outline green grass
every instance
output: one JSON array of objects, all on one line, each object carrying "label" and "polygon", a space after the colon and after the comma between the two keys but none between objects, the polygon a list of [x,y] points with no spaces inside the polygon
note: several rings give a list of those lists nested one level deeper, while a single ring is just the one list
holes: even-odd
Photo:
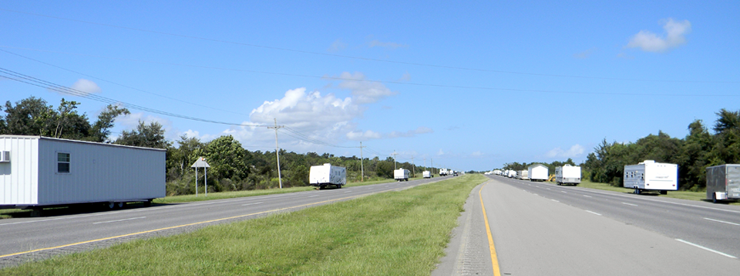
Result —
[{"label": "green grass", "polygon": [[[233,198],[277,194],[296,192],[307,191],[315,189],[313,186],[304,186],[302,187],[295,187],[280,189],[269,189],[242,191],[224,192],[212,192],[205,196],[205,194],[201,193],[196,197],[195,195],[189,195],[169,196],[162,198],[154,199],[153,204],[165,204],[212,200]],[[26,217],[30,215],[31,210],[15,209],[0,209],[0,219],[16,217]],[[346,184],[345,187],[349,187],[371,185],[392,182],[396,180],[390,179],[384,179],[382,180],[360,182],[351,182]],[[64,210],[56,210],[60,213],[64,213]],[[411,178],[414,179],[421,179],[421,177]],[[133,204],[134,207],[142,204]],[[68,210],[68,212],[76,212],[72,210]],[[56,209],[64,209],[64,207]]]},{"label": "green grass", "polygon": [[190,275],[198,274],[215,275],[429,275],[444,252],[451,231],[457,224],[456,220],[472,188],[486,180],[482,175],[467,175],[397,192],[387,192],[342,202],[305,209],[289,213],[281,213],[257,219],[208,227],[186,234],[129,242],[102,249],[56,257],[43,261],[23,264],[17,267],[0,270],[0,274],[9,275]]},{"label": "green grass", "polygon": [[[668,191],[667,195],[660,195],[656,192],[646,192],[649,194],[653,194],[662,197],[674,198],[681,199],[699,201],[706,201],[706,191],[701,191],[697,192],[693,191]],[[580,187],[596,189],[624,193],[633,193],[634,190],[621,187],[615,187],[605,183],[591,182],[592,181],[583,180],[578,186]],[[740,202],[729,202],[729,204],[740,205]],[[551,182],[547,182],[551,184],[556,184]]]}]

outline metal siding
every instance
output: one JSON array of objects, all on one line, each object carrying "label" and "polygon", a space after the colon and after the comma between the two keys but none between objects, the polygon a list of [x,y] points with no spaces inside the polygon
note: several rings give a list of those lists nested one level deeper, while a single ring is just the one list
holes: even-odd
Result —
[{"label": "metal siding", "polygon": [[[127,147],[120,147],[87,143],[78,143],[61,140],[42,139],[42,160],[45,171],[41,174],[44,178],[42,186],[45,190],[40,204],[58,204],[88,202],[117,201],[138,200],[165,196],[165,152]],[[70,153],[70,174],[65,174],[56,173],[56,152],[63,152]]]},{"label": "metal siding", "polygon": [[4,163],[0,164],[0,187],[0,205],[24,205],[37,203],[37,197],[36,190],[37,178],[34,174],[37,170],[35,161],[37,156],[37,145],[38,139],[34,137],[0,137],[0,150],[7,150],[11,152],[11,159],[10,163]]}]

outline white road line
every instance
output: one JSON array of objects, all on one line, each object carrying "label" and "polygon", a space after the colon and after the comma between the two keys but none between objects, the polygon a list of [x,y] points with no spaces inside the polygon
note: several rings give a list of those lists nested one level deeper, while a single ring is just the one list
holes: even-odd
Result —
[{"label": "white road line", "polygon": [[318,195],[311,195],[313,196],[308,196],[308,198],[320,196]]},{"label": "white road line", "polygon": [[533,193],[535,195],[539,195],[537,193]]},{"label": "white road line", "polygon": [[730,222],[719,220],[708,218],[704,218],[704,219],[717,222],[733,225],[738,226],[740,226],[740,224],[736,223]]},{"label": "white road line", "polygon": [[601,214],[588,210],[584,210],[587,212],[600,216],[603,216]]},{"label": "white road line", "polygon": [[560,192],[565,193],[566,193],[568,192],[562,191]]},{"label": "white road line", "polygon": [[242,204],[242,206],[246,206],[251,205],[260,204],[263,202],[256,202],[254,203]]},{"label": "white road line", "polygon": [[584,195],[583,196],[585,197],[592,198],[592,196]]},{"label": "white road line", "polygon": [[621,203],[626,205],[633,206],[637,207],[638,205],[630,203],[622,202]]},{"label": "white road line", "polygon": [[558,200],[550,199],[555,202],[560,202]]},{"label": "white road line", "polygon": [[146,218],[144,215],[143,217],[139,217],[123,219],[107,221],[99,222],[92,223],[95,224],[101,224],[117,222],[133,220],[137,219],[141,219]]},{"label": "white road line", "polygon": [[717,254],[723,255],[723,256],[735,259],[737,259],[737,257],[731,255],[715,250],[699,245],[693,243],[680,239],[676,239],[677,241],[690,245],[706,250]]},{"label": "white road line", "polygon": [[552,190],[550,188],[546,188],[548,190]]}]

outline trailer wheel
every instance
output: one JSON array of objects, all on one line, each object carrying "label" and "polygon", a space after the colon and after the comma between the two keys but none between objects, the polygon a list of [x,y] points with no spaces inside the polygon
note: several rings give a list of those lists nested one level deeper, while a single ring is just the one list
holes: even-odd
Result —
[{"label": "trailer wheel", "polygon": [[107,205],[107,209],[111,210],[115,209],[115,204],[116,206],[115,202],[108,202]]},{"label": "trailer wheel", "polygon": [[641,193],[640,189],[636,189],[635,191],[635,195],[636,194],[640,195]]},{"label": "trailer wheel", "polygon": [[716,193],[713,193],[712,195],[713,203],[715,203],[715,205],[718,201],[716,197]]},{"label": "trailer wheel", "polygon": [[667,195],[667,191],[660,191],[660,194],[663,195]]},{"label": "trailer wheel", "polygon": [[124,202],[118,202],[117,204],[116,202],[116,207],[119,209],[123,209],[125,207],[126,203]]},{"label": "trailer wheel", "polygon": [[152,204],[152,199],[150,199],[146,201],[145,200],[144,205],[146,207],[150,207]]},{"label": "trailer wheel", "polygon": [[31,211],[30,216],[33,217],[38,217],[42,216],[43,208],[33,208]]}]

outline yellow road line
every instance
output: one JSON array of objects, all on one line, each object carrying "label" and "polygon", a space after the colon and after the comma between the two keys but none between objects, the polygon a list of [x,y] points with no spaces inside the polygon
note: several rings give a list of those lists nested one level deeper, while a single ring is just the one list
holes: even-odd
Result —
[{"label": "yellow road line", "polygon": [[494,244],[486,212],[482,198],[481,192],[485,184],[484,184],[479,191],[479,196],[482,208],[487,234],[488,239],[489,247],[491,254],[492,268],[495,276],[499,276],[501,275],[495,247]]},{"label": "yellow road line", "polygon": [[131,236],[178,228],[215,222],[238,218],[280,211],[297,208],[320,204],[334,201],[338,201],[358,197],[364,195],[358,195],[312,203],[288,207],[253,213],[223,218],[204,221],[180,225],[156,229],[138,232],[103,238],[79,242],[57,246],[37,249],[27,251],[8,254],[4,255],[0,255],[0,258],[8,257],[49,250],[57,249],[72,246],[96,242]]}]

